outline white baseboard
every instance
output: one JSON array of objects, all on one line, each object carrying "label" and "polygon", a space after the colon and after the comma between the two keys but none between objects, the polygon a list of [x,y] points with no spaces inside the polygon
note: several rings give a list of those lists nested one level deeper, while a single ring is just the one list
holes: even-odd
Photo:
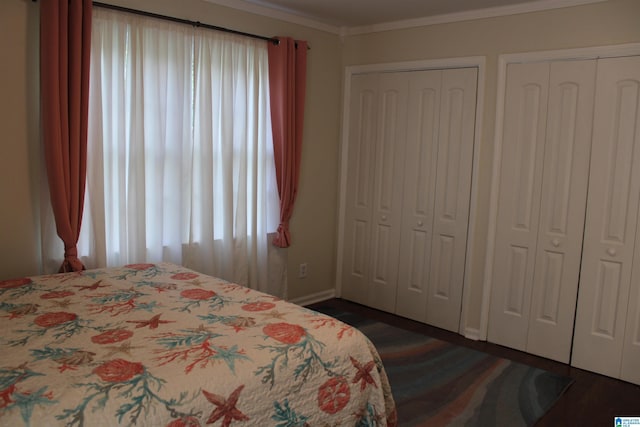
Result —
[{"label": "white baseboard", "polygon": [[[335,289],[328,290],[316,293],[302,297],[289,300],[289,302],[302,306],[307,306],[316,303],[324,301],[329,299],[336,298],[336,293]],[[468,327],[464,329],[464,337],[476,341],[481,341],[479,328],[472,328]]]},{"label": "white baseboard", "polygon": [[288,301],[301,306],[305,306],[330,299],[335,298],[336,294],[335,289],[331,289],[329,290],[320,292],[302,297],[293,299]]},{"label": "white baseboard", "polygon": [[480,339],[480,333],[479,329],[475,328],[471,328],[467,327],[464,331],[464,337],[475,341],[479,341]]}]

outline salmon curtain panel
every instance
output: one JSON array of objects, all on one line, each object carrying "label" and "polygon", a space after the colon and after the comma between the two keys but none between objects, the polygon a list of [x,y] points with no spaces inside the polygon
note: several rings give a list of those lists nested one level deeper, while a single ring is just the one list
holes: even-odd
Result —
[{"label": "salmon curtain panel", "polygon": [[40,2],[40,66],[42,129],[50,197],[58,235],[64,243],[64,260],[59,272],[79,271],[85,268],[78,258],[77,245],[82,219],[85,187],[90,59],[92,4],[91,0],[45,0]]},{"label": "salmon curtain panel", "polygon": [[270,43],[268,47],[270,99],[273,141],[277,184],[280,200],[280,222],[273,244],[278,247],[285,248],[290,246],[291,240],[289,224],[297,194],[301,159],[306,81],[307,41],[295,41],[290,38],[278,37],[279,44]]}]

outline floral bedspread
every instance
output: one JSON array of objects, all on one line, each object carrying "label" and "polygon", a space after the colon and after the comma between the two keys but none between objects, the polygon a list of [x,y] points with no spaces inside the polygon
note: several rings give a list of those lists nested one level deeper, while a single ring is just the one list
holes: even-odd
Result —
[{"label": "floral bedspread", "polygon": [[262,293],[178,266],[164,263],[127,265],[123,267],[0,281],[0,426],[111,426],[115,425],[166,426],[380,426],[396,424],[395,408],[384,369],[376,351],[368,339],[357,330],[337,320]]}]

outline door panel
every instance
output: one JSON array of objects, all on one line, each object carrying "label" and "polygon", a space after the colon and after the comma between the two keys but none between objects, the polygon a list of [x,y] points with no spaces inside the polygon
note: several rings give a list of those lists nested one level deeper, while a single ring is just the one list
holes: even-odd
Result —
[{"label": "door panel", "polygon": [[351,98],[349,108],[350,124],[349,128],[348,169],[343,243],[344,247],[344,254],[342,280],[344,298],[366,305],[368,292],[371,238],[373,199],[373,178],[378,108],[378,75],[358,75],[351,78]]},{"label": "door panel", "polygon": [[391,312],[395,304],[399,242],[399,230],[401,219],[402,184],[401,179],[406,121],[407,84],[398,74],[369,74],[352,76],[351,89],[348,164],[344,237],[343,296],[347,299]]},{"label": "door panel", "polygon": [[583,255],[572,361],[574,366],[616,377],[620,377],[627,313],[635,308],[629,306],[629,296],[635,292],[636,282],[631,289],[631,274],[635,245],[640,185],[640,57],[599,59],[593,133],[593,142]]},{"label": "door panel", "polygon": [[369,306],[382,310],[393,312],[395,308],[398,274],[398,267],[402,213],[404,165],[404,156],[407,120],[408,83],[403,73],[384,73],[379,76],[379,97],[377,138],[376,145],[376,159],[373,173],[374,187],[373,195],[374,201],[372,221],[373,225],[372,246],[375,252],[371,268],[375,273],[370,283],[367,300]]},{"label": "door panel", "polygon": [[566,363],[570,357],[577,289],[580,267],[591,141],[591,123],[593,111],[596,62],[590,60],[509,65],[505,106],[502,167],[492,298],[488,340]]},{"label": "door panel", "polygon": [[395,313],[419,321],[426,322],[427,297],[433,230],[433,216],[434,206],[440,109],[440,95],[443,71],[438,70],[411,73],[409,81],[409,100],[405,170],[403,213],[400,254],[401,263],[398,273],[398,289]]},{"label": "door panel", "polygon": [[541,196],[550,65],[546,63],[529,64],[509,64],[507,73],[500,182],[499,207],[497,218],[491,303],[489,316],[488,341],[521,350],[526,350],[532,285],[535,261]]},{"label": "door panel", "polygon": [[433,223],[433,238],[427,304],[427,323],[445,329],[457,332],[460,318],[466,254],[469,217],[477,89],[477,69],[472,68],[449,70],[443,71],[441,96],[434,212]]},{"label": "door panel", "polygon": [[526,350],[531,353],[567,363],[570,357],[582,248],[591,141],[591,124],[593,112],[596,60],[553,62],[550,67],[550,74],[546,137],[542,186],[539,229],[537,237],[536,256],[531,303],[531,311]]}]

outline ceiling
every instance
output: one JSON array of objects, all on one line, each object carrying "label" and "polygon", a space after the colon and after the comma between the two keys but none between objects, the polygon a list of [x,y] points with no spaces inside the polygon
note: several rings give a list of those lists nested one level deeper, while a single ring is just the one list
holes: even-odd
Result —
[{"label": "ceiling", "polygon": [[206,0],[211,2],[238,9],[244,10],[343,34],[374,31],[434,23],[440,23],[522,13],[599,2],[608,0]]}]

